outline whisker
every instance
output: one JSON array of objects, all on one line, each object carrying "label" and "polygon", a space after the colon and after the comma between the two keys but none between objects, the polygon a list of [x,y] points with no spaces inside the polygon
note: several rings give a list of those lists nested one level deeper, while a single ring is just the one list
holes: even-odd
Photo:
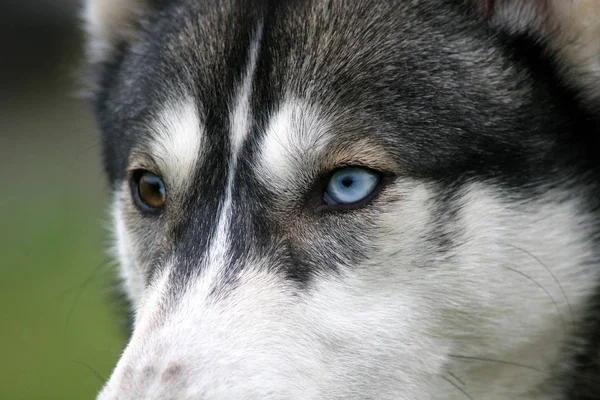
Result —
[{"label": "whisker", "polygon": [[73,362],[83,366],[87,368],[102,384],[106,384],[106,379],[105,379],[92,367],[86,363],[76,360],[70,360]]},{"label": "whisker", "polygon": [[67,171],[71,171],[73,167],[81,158],[83,156],[89,151],[94,149],[100,146],[102,142],[98,140],[92,144],[82,150],[73,158],[72,162],[68,165],[67,170]]},{"label": "whisker", "polygon": [[477,361],[487,362],[513,366],[520,367],[541,373],[545,373],[546,372],[536,367],[531,366],[514,362],[499,360],[492,359],[483,357],[470,356],[458,355],[454,354],[450,354],[447,356],[459,359]]},{"label": "whisker", "polygon": [[558,304],[546,288],[543,286],[530,276],[522,272],[510,267],[503,266],[503,268],[510,271],[518,274],[524,277],[529,280],[545,292],[548,297],[554,305],[561,320],[562,325],[565,332],[567,331],[566,324],[563,316],[558,305]]},{"label": "whisker", "polygon": [[[79,285],[75,293],[74,299],[72,304],[68,312],[65,320],[64,335],[66,335],[70,325],[74,312],[79,301],[85,290],[94,279],[100,270],[110,262],[108,260],[104,260],[96,266],[85,280]],[[73,289],[72,288],[67,290],[67,292]]]},{"label": "whisker", "polygon": [[528,255],[539,263],[551,276],[559,288],[567,304],[572,325],[574,322],[574,316],[573,312],[572,307],[569,300],[563,287],[550,268],[543,263],[540,259],[533,254],[527,250],[517,246],[509,244],[503,244],[509,247],[511,247],[524,253]]},{"label": "whisker", "polygon": [[93,279],[95,274],[98,273],[101,268],[109,266],[113,260],[108,257],[104,257],[104,259],[94,267],[86,278],[80,282],[69,287],[51,299],[50,301],[58,300],[63,297],[76,291],[80,290],[82,285],[86,285],[89,281]]},{"label": "whisker", "polygon": [[47,299],[42,307],[35,313],[39,315],[39,319],[47,315],[49,309],[55,305],[55,302],[63,300],[66,296],[74,293],[76,294],[80,291],[84,289],[95,277],[95,276],[102,267],[109,265],[110,261],[108,257],[104,258],[106,259],[94,267],[86,278],[82,281],[69,287],[61,292]]},{"label": "whisker", "polygon": [[462,388],[456,384],[446,377],[444,376],[439,376],[454,387],[459,391],[467,398],[471,400],[474,400],[472,396],[471,396]]},{"label": "whisker", "polygon": [[447,372],[447,374],[453,378],[463,386],[465,386],[465,382],[457,376],[451,372]]}]

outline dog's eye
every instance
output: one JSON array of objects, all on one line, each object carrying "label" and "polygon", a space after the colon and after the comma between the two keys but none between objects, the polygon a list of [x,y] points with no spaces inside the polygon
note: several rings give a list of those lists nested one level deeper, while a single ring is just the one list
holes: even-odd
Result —
[{"label": "dog's eye", "polygon": [[141,211],[149,213],[155,213],[161,210],[164,206],[166,202],[166,190],[165,185],[162,179],[156,175],[147,171],[137,171],[133,173],[132,186],[132,194],[138,207]]},{"label": "dog's eye", "polygon": [[333,173],[328,183],[324,196],[325,203],[329,205],[353,205],[365,200],[374,192],[380,180],[380,175],[369,169],[354,167],[340,169]]}]

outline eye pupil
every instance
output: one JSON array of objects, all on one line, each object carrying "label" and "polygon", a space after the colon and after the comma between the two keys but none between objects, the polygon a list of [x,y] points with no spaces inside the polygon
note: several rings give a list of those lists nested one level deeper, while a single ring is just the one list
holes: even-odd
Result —
[{"label": "eye pupil", "polygon": [[329,205],[353,205],[365,200],[372,194],[378,185],[380,180],[380,174],[367,168],[350,167],[341,169],[333,173],[327,186],[324,196],[325,203]]},{"label": "eye pupil", "polygon": [[343,177],[342,183],[345,187],[349,188],[353,184],[354,180],[350,177],[345,177],[344,179]]}]

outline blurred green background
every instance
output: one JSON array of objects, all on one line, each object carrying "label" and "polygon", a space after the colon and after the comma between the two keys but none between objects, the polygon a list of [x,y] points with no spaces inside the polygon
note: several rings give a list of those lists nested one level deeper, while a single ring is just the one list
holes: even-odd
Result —
[{"label": "blurred green background", "polygon": [[114,267],[105,250],[109,241],[107,203],[107,188],[99,160],[99,142],[88,104],[77,96],[76,71],[81,62],[82,39],[78,27],[78,2],[71,0],[0,0],[0,182],[0,269],[0,399],[91,399],[102,386],[102,379],[107,378],[125,344],[126,332],[118,318],[123,318],[111,300],[115,292]]}]

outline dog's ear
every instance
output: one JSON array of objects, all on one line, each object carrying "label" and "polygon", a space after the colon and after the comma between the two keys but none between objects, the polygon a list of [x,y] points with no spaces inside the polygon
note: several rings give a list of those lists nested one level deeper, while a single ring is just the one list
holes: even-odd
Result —
[{"label": "dog's ear", "polygon": [[501,29],[511,34],[528,34],[545,45],[555,61],[560,73],[568,84],[575,88],[585,100],[594,102],[596,106],[600,105],[600,0],[475,0],[477,6],[495,28]]},{"label": "dog's ear", "polygon": [[148,19],[166,0],[84,0],[84,5],[82,18],[86,35],[86,66],[83,70],[82,81],[82,93],[84,97],[93,96],[98,88],[98,80],[105,65],[113,61],[117,55],[119,49],[125,46],[134,39],[142,26]]},{"label": "dog's ear", "polygon": [[91,64],[105,61],[110,58],[118,45],[125,43],[132,39],[135,35],[143,18],[147,16],[151,7],[151,0],[85,0],[85,4],[83,16],[86,31],[88,36],[87,49],[88,60]]}]

